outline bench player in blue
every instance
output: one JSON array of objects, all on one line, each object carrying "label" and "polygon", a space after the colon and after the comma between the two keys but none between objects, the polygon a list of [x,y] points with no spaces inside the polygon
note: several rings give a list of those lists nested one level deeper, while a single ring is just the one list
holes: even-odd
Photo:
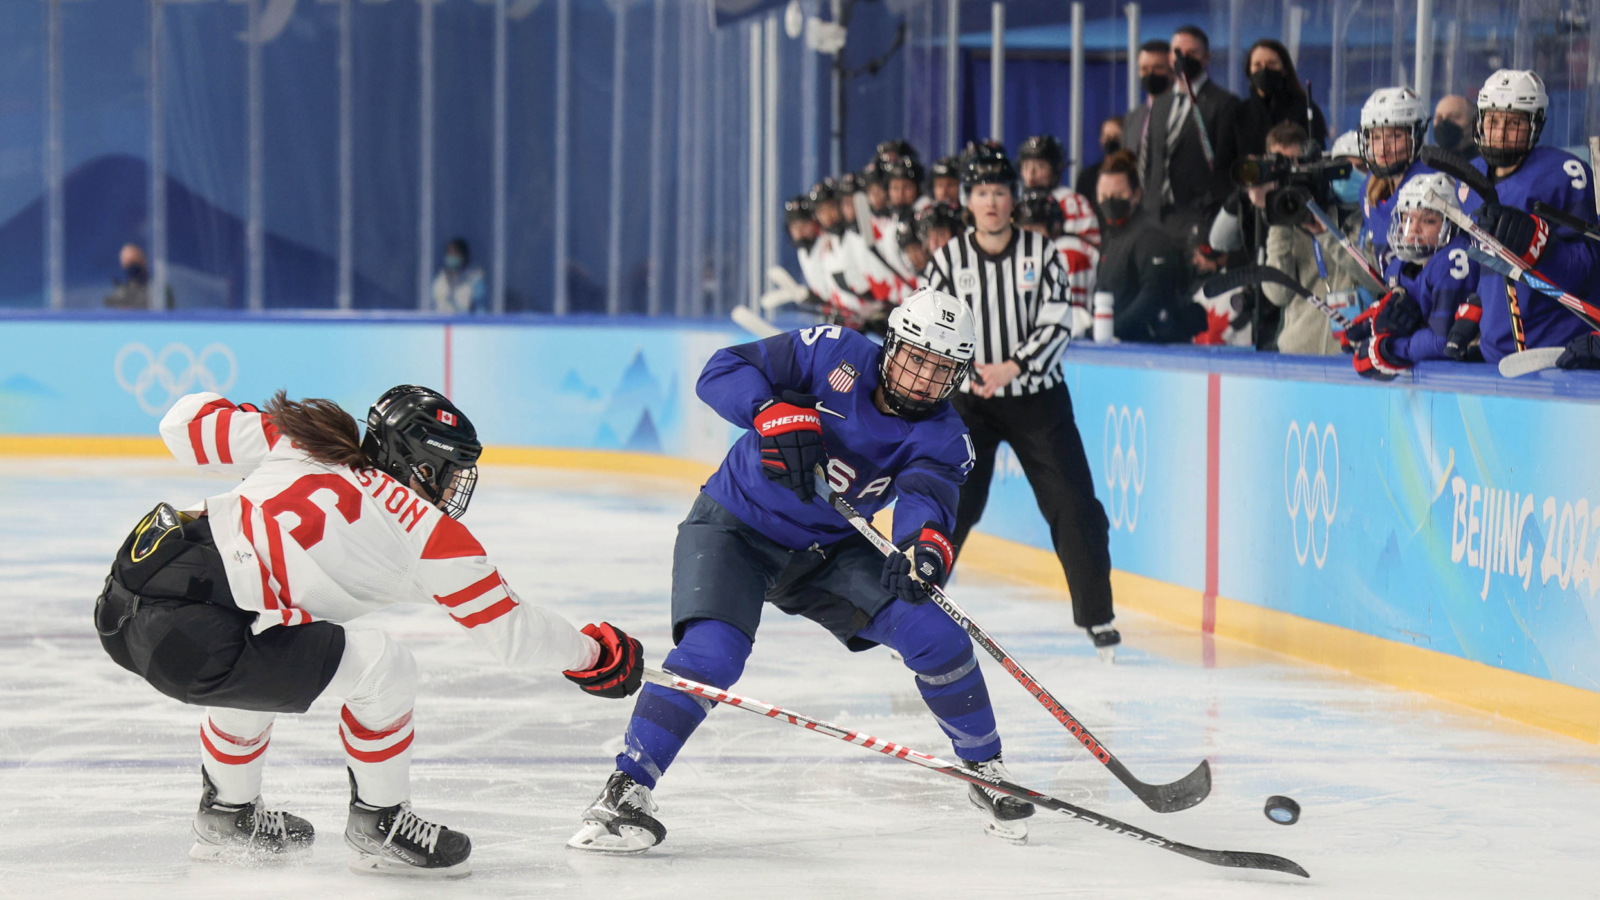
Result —
[{"label": "bench player in blue", "polygon": [[[697,395],[731,423],[750,429],[736,442],[679,527],[673,562],[672,617],[674,643],[663,669],[726,689],[742,675],[765,604],[816,621],[854,652],[885,644],[901,653],[923,698],[962,760],[975,769],[1006,778],[994,715],[971,641],[910,576],[913,560],[921,579],[942,585],[955,556],[951,540],[959,489],[975,457],[966,429],[947,400],[970,371],[976,330],[967,306],[948,294],[925,288],[891,313],[884,347],[837,325],[819,326],[721,350],[709,361],[698,382]],[[630,854],[648,849],[666,838],[651,792],[713,703],[652,685],[640,694],[611,776],[568,846],[580,850]],[[893,537],[905,553],[885,558],[814,492],[813,468],[823,464],[831,486],[868,517],[897,498]],[[1033,805],[969,785],[969,799],[983,814],[988,832],[1021,843]]]}]

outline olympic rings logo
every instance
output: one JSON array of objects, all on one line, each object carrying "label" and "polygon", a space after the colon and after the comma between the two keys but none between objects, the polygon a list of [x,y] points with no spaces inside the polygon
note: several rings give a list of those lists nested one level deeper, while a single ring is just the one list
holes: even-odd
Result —
[{"label": "olympic rings logo", "polygon": [[[1339,492],[1339,452],[1336,431],[1331,423],[1326,424],[1320,434],[1314,423],[1308,423],[1303,432],[1297,422],[1292,421],[1286,435],[1284,477],[1286,506],[1293,525],[1296,558],[1302,566],[1309,556],[1320,570],[1327,558],[1329,530],[1337,512]],[[1307,523],[1303,541],[1300,526],[1302,519]],[[1326,468],[1331,461],[1332,467],[1331,481]]]},{"label": "olympic rings logo", "polygon": [[[205,347],[197,354],[181,343],[170,343],[156,353],[143,343],[131,342],[119,349],[114,362],[114,374],[118,384],[125,391],[133,395],[143,410],[153,416],[162,415],[181,397],[195,389],[223,393],[233,387],[237,374],[237,362],[231,349],[223,343],[213,343]],[[212,365],[226,361],[226,378],[219,378]]]},{"label": "olympic rings logo", "polygon": [[[1142,408],[1136,408],[1131,414],[1126,406],[1119,408],[1111,404],[1107,409],[1103,437],[1103,461],[1108,493],[1109,516],[1113,527],[1120,529],[1125,521],[1129,534],[1136,530],[1140,499],[1145,478],[1147,440],[1145,418]],[[1130,503],[1129,488],[1134,492]]]}]

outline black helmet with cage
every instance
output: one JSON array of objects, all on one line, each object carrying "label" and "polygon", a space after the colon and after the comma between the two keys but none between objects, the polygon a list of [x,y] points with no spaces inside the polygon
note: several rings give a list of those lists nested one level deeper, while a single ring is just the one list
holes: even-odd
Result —
[{"label": "black helmet with cage", "polygon": [[477,461],[483,449],[472,424],[460,410],[440,393],[417,385],[400,385],[387,390],[369,409],[362,449],[379,469],[403,484],[416,484],[427,499],[457,520],[465,513],[477,480]]}]

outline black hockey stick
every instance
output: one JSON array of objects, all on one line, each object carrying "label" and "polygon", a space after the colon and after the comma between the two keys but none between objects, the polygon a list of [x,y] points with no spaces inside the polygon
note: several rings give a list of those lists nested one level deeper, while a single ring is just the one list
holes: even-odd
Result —
[{"label": "black hockey stick", "polygon": [[[1018,662],[957,604],[935,585],[929,584],[927,589],[934,602],[968,633],[972,640],[987,652],[1100,762],[1152,810],[1163,813],[1180,811],[1196,805],[1207,797],[1211,788],[1209,762],[1204,760],[1189,774],[1172,783],[1157,785],[1144,782],[1136,777]],[[890,556],[902,552],[847,502],[842,495],[832,489],[821,466],[815,468],[816,492],[884,555]]]},{"label": "black hockey stick", "polygon": [[1327,303],[1325,299],[1306,288],[1290,275],[1278,269],[1263,265],[1250,265],[1235,268],[1211,277],[1202,286],[1202,292],[1208,298],[1213,298],[1221,294],[1244,287],[1269,283],[1281,286],[1310,303],[1325,315],[1341,330],[1348,329],[1351,323],[1343,314]]},{"label": "black hockey stick", "polygon": [[1591,240],[1600,242],[1600,225],[1593,223],[1586,222],[1580,218],[1558,209],[1542,201],[1534,201],[1532,208],[1532,214],[1542,217],[1577,233]]},{"label": "black hockey stick", "polygon": [[846,729],[828,722],[652,668],[645,668],[644,680],[659,686],[741,708],[918,765],[943,775],[1003,793],[1064,814],[1073,819],[1108,832],[1217,866],[1277,871],[1309,878],[1309,873],[1295,862],[1279,856],[1257,852],[1211,850],[1176,842],[1005,780],[990,780],[975,770],[863,733]]}]

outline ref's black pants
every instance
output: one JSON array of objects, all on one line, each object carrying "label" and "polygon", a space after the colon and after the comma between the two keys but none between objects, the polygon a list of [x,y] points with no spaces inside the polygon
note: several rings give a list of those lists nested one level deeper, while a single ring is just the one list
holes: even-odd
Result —
[{"label": "ref's black pants", "polygon": [[960,493],[954,540],[958,550],[981,517],[988,498],[998,445],[1003,441],[1011,445],[1034,492],[1040,510],[1046,520],[1071,593],[1075,624],[1085,628],[1109,622],[1114,614],[1110,582],[1109,523],[1103,507],[1094,494],[1094,484],[1065,384],[1038,393],[1016,398],[998,397],[982,399],[965,392],[952,399],[970,433],[977,459]]}]

